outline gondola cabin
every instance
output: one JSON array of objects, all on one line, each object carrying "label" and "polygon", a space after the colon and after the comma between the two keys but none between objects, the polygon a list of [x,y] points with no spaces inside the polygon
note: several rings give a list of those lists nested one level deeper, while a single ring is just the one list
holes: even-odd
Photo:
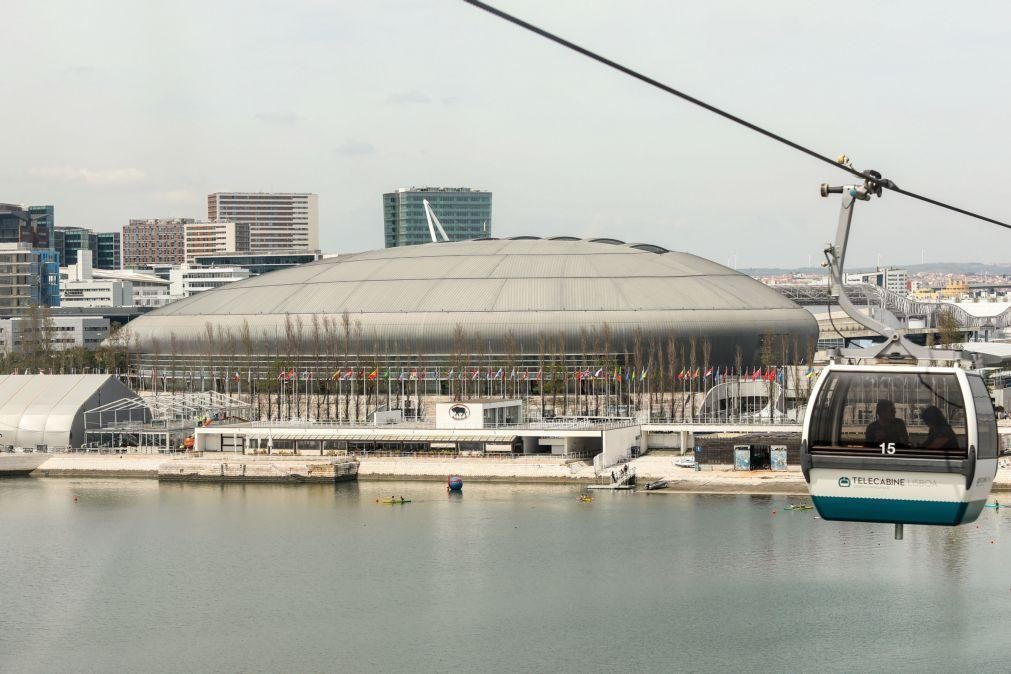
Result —
[{"label": "gondola cabin", "polygon": [[831,520],[956,526],[976,520],[989,495],[997,467],[998,442],[994,409],[982,377],[958,368],[905,365],[830,365],[823,371],[814,388],[806,414],[801,449],[801,465],[815,505],[822,518]]}]

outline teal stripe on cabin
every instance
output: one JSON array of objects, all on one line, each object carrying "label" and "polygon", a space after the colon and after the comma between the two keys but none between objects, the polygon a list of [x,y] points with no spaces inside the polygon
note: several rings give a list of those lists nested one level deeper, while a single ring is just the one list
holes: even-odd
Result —
[{"label": "teal stripe on cabin", "polygon": [[985,500],[966,502],[952,502],[863,498],[829,496],[812,496],[813,501],[821,517],[826,520],[937,525],[953,526],[975,521],[985,504]]}]

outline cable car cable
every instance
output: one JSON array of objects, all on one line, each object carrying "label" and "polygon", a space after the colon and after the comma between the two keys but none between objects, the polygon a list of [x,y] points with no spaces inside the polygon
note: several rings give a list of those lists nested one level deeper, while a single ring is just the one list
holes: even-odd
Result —
[{"label": "cable car cable", "polygon": [[722,109],[650,77],[634,69],[614,61],[479,0],[461,0],[466,3],[597,62],[653,87],[686,101],[818,160],[873,183],[877,186],[932,205],[1011,230],[1011,224],[907,190],[900,188],[890,180],[874,177],[849,165],[827,156]]}]

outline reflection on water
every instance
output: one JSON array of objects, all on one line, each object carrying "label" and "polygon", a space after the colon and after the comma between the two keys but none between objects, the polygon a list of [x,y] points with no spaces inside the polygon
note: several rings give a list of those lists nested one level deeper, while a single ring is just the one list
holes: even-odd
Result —
[{"label": "reflection on water", "polygon": [[[798,497],[597,493],[592,504],[578,501],[579,487],[467,483],[462,494],[449,494],[441,483],[381,482],[326,486],[164,484],[141,480],[0,480],[0,565],[4,587],[0,626],[0,671],[125,670],[500,670],[817,669],[932,670],[964,666],[1004,670],[1008,652],[998,628],[1011,616],[1011,572],[1006,570],[1008,511],[986,510],[977,524],[957,529],[907,528],[904,542],[893,541],[890,526],[823,522],[813,511],[785,511]],[[404,495],[411,504],[382,506],[376,499]]]}]

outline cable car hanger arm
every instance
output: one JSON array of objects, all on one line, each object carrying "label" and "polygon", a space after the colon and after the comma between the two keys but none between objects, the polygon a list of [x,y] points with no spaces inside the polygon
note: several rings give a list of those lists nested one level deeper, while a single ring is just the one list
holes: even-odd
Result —
[{"label": "cable car hanger arm", "polygon": [[[942,361],[957,362],[967,357],[966,352],[951,350],[939,350],[917,345],[905,338],[901,331],[889,326],[857,308],[848,296],[845,287],[845,262],[854,208],[857,201],[869,201],[872,196],[881,196],[883,189],[898,189],[892,181],[885,179],[876,171],[860,172],[865,177],[864,184],[832,187],[825,183],[820,186],[821,196],[826,197],[832,194],[841,194],[840,211],[834,244],[829,244],[824,251],[831,285],[831,293],[843,310],[853,321],[884,338],[884,343],[868,349],[844,349],[841,354],[847,358],[900,360],[913,358],[919,362],[933,362]],[[843,155],[837,160],[840,164],[852,168],[847,157]]]}]

